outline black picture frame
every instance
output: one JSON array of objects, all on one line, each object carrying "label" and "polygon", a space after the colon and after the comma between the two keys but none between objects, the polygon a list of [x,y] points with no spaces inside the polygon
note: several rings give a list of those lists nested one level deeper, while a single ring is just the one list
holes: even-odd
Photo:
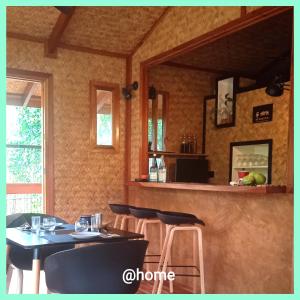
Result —
[{"label": "black picture frame", "polygon": [[[227,77],[221,77],[216,80],[216,90],[215,113],[215,126],[218,128],[222,128],[231,127],[235,126],[236,104],[236,95],[238,84],[238,80],[235,76]],[[230,87],[226,89],[226,85]],[[221,85],[224,87],[221,89]],[[231,101],[231,106],[230,104]]]},{"label": "black picture frame", "polygon": [[230,144],[230,148],[229,167],[229,183],[232,179],[232,175],[233,149],[234,146],[247,146],[251,145],[268,144],[268,179],[267,184],[271,184],[272,182],[272,156],[273,144],[273,140],[271,139],[266,139],[264,140],[255,140],[236,142],[231,142]]}]

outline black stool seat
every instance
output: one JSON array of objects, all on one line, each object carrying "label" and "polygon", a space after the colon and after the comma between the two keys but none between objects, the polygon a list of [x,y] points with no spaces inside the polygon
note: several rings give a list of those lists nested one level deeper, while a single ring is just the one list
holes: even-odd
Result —
[{"label": "black stool seat", "polygon": [[159,211],[158,213],[157,211],[157,216],[163,223],[171,225],[190,224],[200,224],[205,226],[205,224],[202,220],[197,218],[195,215],[186,213],[177,212],[163,211]]},{"label": "black stool seat", "polygon": [[157,213],[160,211],[156,209],[145,208],[137,207],[130,207],[129,209],[131,214],[137,218],[141,218],[150,219],[157,218]]},{"label": "black stool seat", "polygon": [[124,204],[109,204],[110,208],[111,209],[113,213],[117,214],[126,215],[130,214],[130,212],[129,208],[134,208],[134,206],[132,206]]}]

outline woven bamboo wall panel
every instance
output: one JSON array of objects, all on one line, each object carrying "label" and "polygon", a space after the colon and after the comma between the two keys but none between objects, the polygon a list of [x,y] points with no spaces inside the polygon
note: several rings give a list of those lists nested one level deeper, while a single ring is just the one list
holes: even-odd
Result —
[{"label": "woven bamboo wall panel", "polygon": [[93,79],[105,82],[119,84],[120,88],[125,85],[125,64],[124,60],[58,49],[58,59],[45,58],[43,45],[35,43],[20,41],[13,39],[8,39],[7,47],[7,63],[8,67],[49,73],[53,73],[54,87],[54,146],[55,214],[60,216],[72,222],[82,214],[100,212],[104,213],[107,221],[111,216],[107,202],[124,202],[124,160],[125,142],[124,138],[125,110],[125,103],[120,98],[120,152],[115,154],[109,154],[104,150],[92,151],[89,142],[90,129],[89,124],[90,117],[89,112],[89,81]]},{"label": "woven bamboo wall panel", "polygon": [[[290,93],[286,90],[282,97],[271,97],[266,94],[264,89],[260,89],[237,95],[236,116],[236,126],[232,127],[219,129],[215,128],[213,115],[215,100],[208,100],[207,112],[206,149],[210,163],[210,169],[215,171],[215,177],[210,181],[217,184],[227,184],[229,173],[229,148],[231,142],[267,139],[273,139],[272,164],[272,184],[277,185],[286,185],[287,169],[288,147],[288,117]],[[273,121],[262,123],[252,123],[252,116],[253,106],[273,103]]]},{"label": "woven bamboo wall panel", "polygon": [[15,7],[11,6],[7,8],[7,31],[12,32],[25,34],[40,38],[48,38],[55,24],[60,13],[55,7],[46,7],[48,6],[40,7],[36,6],[32,7],[25,7],[27,6],[19,7]]},{"label": "woven bamboo wall panel", "polygon": [[77,7],[73,16],[63,36],[63,42],[88,47],[122,53],[130,53],[163,12],[166,7]]},{"label": "woven bamboo wall panel", "polygon": [[[140,71],[140,63],[145,60],[158,54],[168,50],[227,23],[230,21],[240,17],[240,7],[172,7],[160,24],[156,28],[145,42],[133,56],[132,74],[133,80],[139,81]],[[139,167],[138,162],[141,132],[141,128],[139,94],[132,101],[132,127],[131,148],[132,153],[131,166],[131,178],[137,177],[139,172]]]},{"label": "woven bamboo wall panel", "polygon": [[149,85],[154,85],[157,90],[165,91],[169,93],[169,104],[167,128],[167,135],[166,150],[169,151],[179,152],[180,150],[181,137],[185,134],[197,134],[198,138],[198,153],[202,142],[202,125],[203,97],[209,93],[211,88],[209,85],[210,77],[207,73],[186,69],[182,69],[160,65],[150,70],[149,75]]}]

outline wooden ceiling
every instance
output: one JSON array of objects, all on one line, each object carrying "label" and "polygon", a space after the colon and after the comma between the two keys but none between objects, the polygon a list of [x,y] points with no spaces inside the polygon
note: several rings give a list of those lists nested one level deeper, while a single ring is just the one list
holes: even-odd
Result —
[{"label": "wooden ceiling", "polygon": [[75,50],[87,50],[87,52],[102,53],[114,56],[125,57],[133,53],[166,13],[168,9],[167,7],[74,7],[74,10],[70,10],[65,13],[60,12],[56,7],[7,7],[7,28],[8,36],[34,40],[47,43],[48,54],[54,54],[57,47],[67,48]]},{"label": "wooden ceiling", "polygon": [[229,74],[251,78],[256,78],[274,64],[278,63],[286,57],[285,63],[289,69],[289,58],[291,49],[293,20],[292,13],[293,12],[289,11],[284,13],[230,35],[200,48],[171,60],[164,64],[179,67],[187,67],[207,71],[218,74]]}]

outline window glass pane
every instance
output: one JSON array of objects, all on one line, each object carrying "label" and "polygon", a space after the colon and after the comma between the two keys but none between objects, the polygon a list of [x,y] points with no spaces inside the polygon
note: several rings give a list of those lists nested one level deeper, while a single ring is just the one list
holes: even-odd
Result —
[{"label": "window glass pane", "polygon": [[26,107],[11,105],[6,105],[6,112],[6,171],[7,183],[42,183],[42,139],[41,116],[41,109],[33,107]]},{"label": "window glass pane", "polygon": [[148,148],[152,150],[153,150],[153,118],[152,108],[153,100],[149,99],[148,104]]},{"label": "window glass pane", "polygon": [[11,148],[7,145],[6,151],[7,159],[6,174],[8,183],[42,183],[42,155],[41,148],[35,147],[37,148]]},{"label": "window glass pane", "polygon": [[157,101],[158,101],[157,104],[157,149],[158,151],[162,151],[165,150],[164,147],[164,133],[163,114],[163,98],[162,94],[158,94]]},{"label": "window glass pane", "polygon": [[97,90],[97,145],[107,145],[111,146],[112,144],[112,93],[111,91],[101,90]]}]

